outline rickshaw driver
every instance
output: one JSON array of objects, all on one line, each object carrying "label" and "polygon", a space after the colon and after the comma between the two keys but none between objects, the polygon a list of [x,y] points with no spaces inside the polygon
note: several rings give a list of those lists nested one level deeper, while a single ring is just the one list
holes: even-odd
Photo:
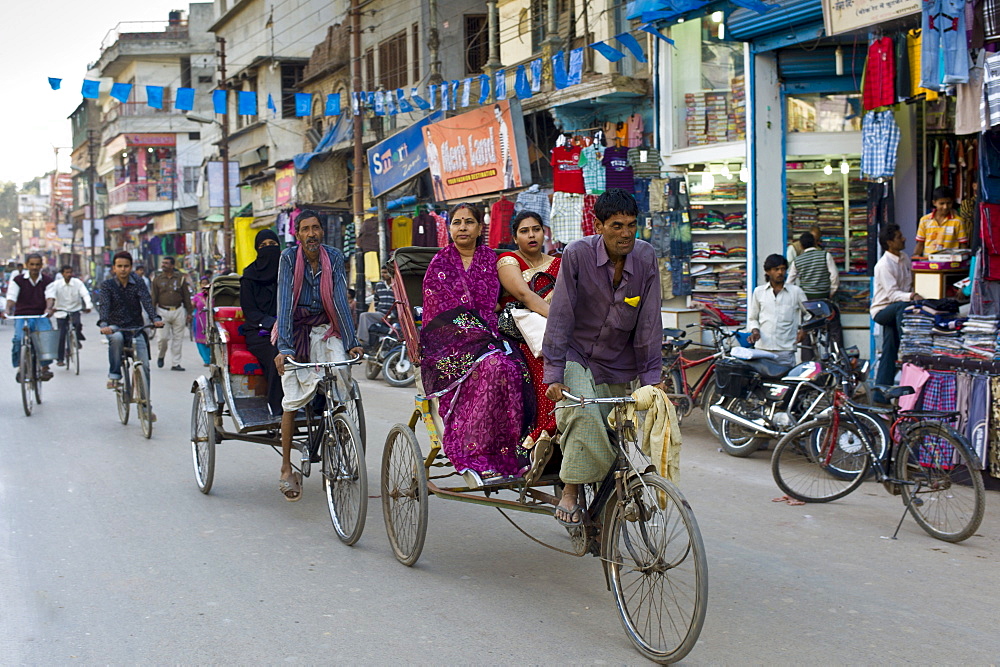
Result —
[{"label": "rickshaw driver", "polygon": [[[549,385],[545,395],[559,405],[567,405],[561,394],[564,390],[578,397],[601,398],[629,395],[636,380],[643,385],[658,385],[661,389],[661,350],[660,283],[655,251],[649,243],[636,239],[638,207],[633,195],[622,189],[610,189],[595,201],[596,234],[570,243],[564,251],[560,273],[553,294],[543,343],[544,381]],[[583,523],[585,510],[578,502],[579,485],[601,481],[615,461],[615,451],[606,434],[606,420],[611,406],[592,406],[555,412],[563,457],[560,478],[566,484],[554,517],[563,525],[574,526]]]},{"label": "rickshaw driver", "polygon": [[[302,363],[310,361],[318,363],[341,361],[364,353],[358,342],[348,302],[344,258],[339,250],[321,243],[323,230],[317,213],[304,209],[297,217],[295,235],[299,245],[286,249],[280,256],[277,280],[277,326],[272,338],[279,352],[274,361],[281,380],[284,393],[281,429],[282,455],[279,489],[289,502],[300,500],[302,492],[301,476],[291,468],[291,453],[296,411],[314,399],[321,375],[310,369],[284,370],[286,358]],[[349,368],[341,371],[347,389],[350,385]]]}]

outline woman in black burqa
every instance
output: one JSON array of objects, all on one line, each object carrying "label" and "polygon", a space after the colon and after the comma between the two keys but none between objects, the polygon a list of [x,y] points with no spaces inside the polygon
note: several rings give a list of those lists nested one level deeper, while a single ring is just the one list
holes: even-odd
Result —
[{"label": "woman in black burqa", "polygon": [[240,302],[245,320],[239,331],[245,336],[248,349],[257,359],[263,370],[267,385],[267,400],[272,416],[282,415],[281,401],[283,396],[281,383],[274,362],[278,352],[270,340],[271,331],[276,319],[278,266],[281,250],[277,235],[269,228],[258,232],[255,239],[256,260],[244,269],[240,284]]}]

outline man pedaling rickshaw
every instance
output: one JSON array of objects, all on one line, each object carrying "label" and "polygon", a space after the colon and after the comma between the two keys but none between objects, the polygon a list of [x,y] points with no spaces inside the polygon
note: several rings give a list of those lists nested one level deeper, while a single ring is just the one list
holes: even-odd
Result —
[{"label": "man pedaling rickshaw", "polygon": [[[660,283],[655,251],[649,243],[636,239],[638,207],[633,195],[622,189],[610,189],[597,198],[594,208],[596,234],[570,243],[565,249],[548,316],[542,351],[545,363],[544,381],[549,385],[545,395],[559,405],[571,404],[563,398],[563,390],[578,397],[603,398],[631,395],[634,383],[660,386],[661,374],[661,350]],[[580,484],[601,482],[615,461],[616,454],[605,429],[611,405],[594,405],[556,411],[556,418],[563,458],[559,477],[566,484],[554,518],[566,526],[583,524],[585,510],[578,502]]]},{"label": "man pedaling rickshaw", "polygon": [[[339,361],[362,354],[363,350],[358,343],[348,301],[343,255],[339,250],[321,243],[323,230],[318,214],[305,209],[297,215],[295,233],[298,244],[285,250],[281,255],[278,268],[277,325],[271,337],[279,353],[274,360],[283,388],[281,433],[282,459],[279,489],[289,502],[300,500],[302,493],[302,476],[293,470],[291,464],[292,437],[295,430],[295,414],[315,397],[321,375],[310,369],[285,370],[286,358],[301,363],[319,363]],[[337,369],[344,381],[344,388],[350,388],[350,368]]]}]

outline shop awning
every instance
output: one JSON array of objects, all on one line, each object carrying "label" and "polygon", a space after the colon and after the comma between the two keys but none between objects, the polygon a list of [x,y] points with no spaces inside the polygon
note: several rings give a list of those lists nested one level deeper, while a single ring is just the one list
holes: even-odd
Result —
[{"label": "shop awning", "polygon": [[294,156],[293,160],[296,170],[301,173],[308,170],[310,161],[317,156],[330,152],[332,148],[341,142],[353,138],[353,119],[349,118],[345,113],[337,117],[337,122],[330,127],[312,152],[298,154]]},{"label": "shop awning", "polygon": [[822,0],[767,0],[767,4],[774,4],[778,7],[763,14],[750,9],[738,8],[727,17],[726,26],[729,38],[741,41],[753,41],[762,37],[772,37],[776,33],[790,33],[801,27],[817,23],[821,29],[823,20]]}]

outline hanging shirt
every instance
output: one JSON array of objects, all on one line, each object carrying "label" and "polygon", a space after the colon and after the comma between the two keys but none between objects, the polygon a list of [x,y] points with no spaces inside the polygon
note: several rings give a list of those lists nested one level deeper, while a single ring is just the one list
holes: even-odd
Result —
[{"label": "hanging shirt", "polygon": [[412,229],[413,219],[408,216],[396,216],[392,221],[392,228],[391,239],[392,249],[407,247],[413,245],[412,238]]},{"label": "hanging shirt", "polygon": [[927,89],[920,86],[922,50],[922,32],[919,28],[907,32],[907,48],[909,56],[911,91],[911,96],[924,95],[927,101],[936,100],[940,96],[938,92]]},{"label": "hanging shirt", "polygon": [[629,148],[627,155],[627,160],[632,169],[635,178],[655,178],[660,176],[660,155],[658,151],[654,149],[644,148]]},{"label": "hanging shirt", "polygon": [[602,162],[606,169],[606,184],[608,189],[615,188],[622,188],[631,193],[634,189],[634,176],[632,167],[628,164],[628,148],[609,148],[605,150]]},{"label": "hanging shirt", "polygon": [[900,131],[891,110],[877,112],[870,112],[865,115],[862,121],[862,150],[861,167],[862,175],[868,178],[890,177],[894,175]]},{"label": "hanging shirt", "polygon": [[528,189],[518,194],[515,204],[515,214],[524,210],[535,212],[541,216],[543,225],[549,226],[550,222],[550,207],[548,194],[540,190],[537,185],[533,185]]},{"label": "hanging shirt", "polygon": [[513,218],[515,205],[513,201],[507,199],[503,197],[492,205],[490,212],[491,222],[489,230],[488,245],[493,248],[497,248],[502,244],[508,244],[512,243],[512,234],[510,225]]},{"label": "hanging shirt", "polygon": [[629,118],[626,125],[627,137],[627,147],[632,148],[641,146],[643,142],[644,124],[642,116],[638,114],[632,114]]},{"label": "hanging shirt", "polygon": [[438,247],[437,240],[437,221],[426,211],[419,214],[413,221],[413,237],[412,242],[414,246],[429,247]]},{"label": "hanging shirt", "polygon": [[985,51],[980,51],[969,73],[969,82],[965,84],[956,84],[955,134],[961,135],[977,133],[988,130],[981,122],[980,108],[983,98]]},{"label": "hanging shirt", "polygon": [[430,213],[435,218],[436,222],[437,245],[440,247],[445,247],[448,245],[450,238],[448,227],[447,215],[442,213]]},{"label": "hanging shirt", "polygon": [[564,192],[581,194],[585,193],[583,171],[579,164],[579,158],[581,151],[581,147],[557,147],[552,150],[551,163],[553,174],[553,187],[556,192]]},{"label": "hanging shirt", "polygon": [[596,143],[582,149],[579,158],[579,163],[583,173],[584,185],[586,193],[597,195],[603,193],[606,188],[606,175],[605,168],[601,161],[603,156]]},{"label": "hanging shirt", "polygon": [[865,110],[870,110],[884,106],[890,106],[896,103],[895,86],[895,68],[894,47],[892,37],[883,37],[873,41],[869,48],[863,86],[863,106]]},{"label": "hanging shirt", "polygon": [[582,224],[584,195],[572,193],[554,192],[551,211],[551,217],[552,239],[566,244],[583,237]]}]

